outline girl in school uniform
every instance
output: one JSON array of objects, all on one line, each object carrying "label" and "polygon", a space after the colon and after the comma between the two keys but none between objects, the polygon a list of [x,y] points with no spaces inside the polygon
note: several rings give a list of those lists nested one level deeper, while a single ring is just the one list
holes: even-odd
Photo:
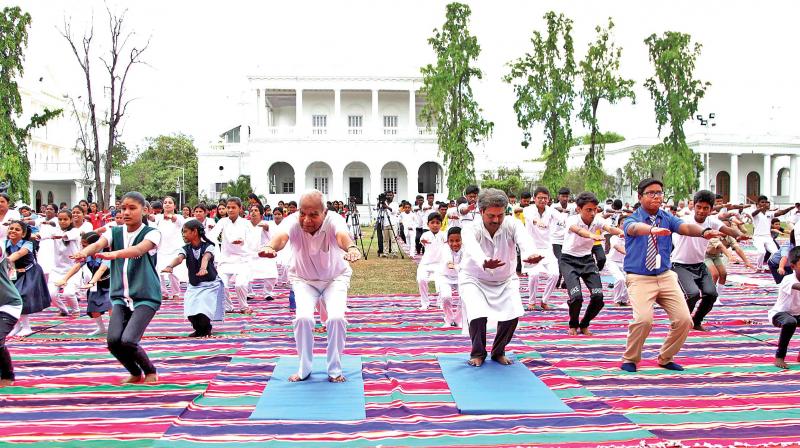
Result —
[{"label": "girl in school uniform", "polygon": [[[62,316],[75,315],[79,314],[79,305],[78,292],[79,282],[77,278],[73,278],[63,286],[56,285],[56,281],[62,279],[75,263],[69,258],[80,250],[80,242],[81,234],[80,230],[74,227],[73,216],[71,210],[60,210],[57,216],[59,228],[48,235],[43,235],[39,238],[53,240],[53,264],[48,277],[48,287],[50,296],[59,310]],[[67,304],[63,303],[66,297]]]},{"label": "girl in school uniform", "polygon": [[[66,285],[71,277],[80,271],[84,266],[90,275],[80,288],[87,291],[87,305],[86,314],[94,319],[97,326],[96,330],[88,334],[88,336],[98,336],[106,333],[106,329],[102,315],[111,309],[110,294],[110,261],[89,256],[83,262],[77,263],[68,271],[64,278],[56,282],[57,287]],[[82,235],[81,244],[83,248],[98,241],[101,236],[95,232],[90,232]]]},{"label": "girl in school uniform", "polygon": [[189,281],[184,299],[184,315],[191,323],[194,330],[188,337],[203,337],[211,335],[212,327],[211,321],[223,321],[226,290],[222,281],[217,274],[214,264],[214,257],[217,251],[213,242],[206,237],[204,227],[198,220],[189,220],[184,225],[182,231],[183,239],[187,244],[182,247],[177,257],[164,268],[164,272],[170,272],[186,259]]},{"label": "girl in school uniform", "polygon": [[155,220],[155,225],[161,234],[162,238],[162,242],[159,248],[157,269],[161,274],[161,284],[162,298],[166,299],[171,296],[173,300],[179,298],[180,290],[180,281],[187,278],[185,270],[181,269],[171,270],[167,273],[163,270],[177,256],[181,249],[182,245],[181,232],[184,222],[184,218],[176,213],[174,199],[168,196],[163,199],[163,214],[160,219]]},{"label": "girl in school uniform", "polygon": [[42,268],[37,264],[34,247],[31,238],[30,227],[21,221],[12,221],[8,227],[8,234],[3,246],[3,251],[6,256],[9,267],[8,274],[23,301],[23,306],[16,325],[8,336],[26,337],[32,333],[28,316],[46,309],[50,304],[50,297]]},{"label": "girl in school uniform", "polygon": [[0,387],[10,386],[13,385],[15,377],[13,368],[13,364],[8,350],[5,344],[6,338],[15,326],[21,315],[23,305],[21,296],[9,277],[10,267],[9,263],[3,252],[0,250]]},{"label": "girl in school uniform", "polygon": [[[158,381],[156,369],[139,343],[147,327],[161,305],[160,281],[156,267],[156,255],[162,237],[158,230],[145,224],[142,219],[146,200],[140,192],[130,192],[123,195],[120,207],[125,225],[112,228],[109,235],[103,236],[99,240],[76,253],[72,258],[76,260],[83,260],[92,255],[99,259],[111,261],[111,273],[110,282],[112,309],[108,330],[107,342],[110,353],[115,356],[131,375],[121,383],[154,383]],[[110,246],[111,252],[100,252]]]}]

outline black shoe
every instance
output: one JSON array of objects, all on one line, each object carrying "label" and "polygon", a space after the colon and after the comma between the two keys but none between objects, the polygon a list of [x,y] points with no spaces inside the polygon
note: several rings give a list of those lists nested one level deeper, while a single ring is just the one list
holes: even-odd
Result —
[{"label": "black shoe", "polygon": [[275,299],[271,296],[266,296],[265,299],[267,301],[272,301]]},{"label": "black shoe", "polygon": [[198,337],[201,335],[196,331],[195,331],[191,333],[187,336],[193,338]]}]

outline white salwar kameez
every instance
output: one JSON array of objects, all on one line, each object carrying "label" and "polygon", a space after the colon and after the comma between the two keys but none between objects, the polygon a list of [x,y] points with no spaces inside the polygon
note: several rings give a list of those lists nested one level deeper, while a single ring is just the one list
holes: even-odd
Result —
[{"label": "white salwar kameez", "polygon": [[278,227],[272,223],[263,221],[254,226],[251,221],[248,231],[247,240],[248,249],[251,255],[250,274],[250,279],[251,285],[249,289],[252,293],[252,283],[257,283],[263,288],[265,297],[271,297],[274,292],[274,288],[278,275],[277,265],[276,260],[259,256],[260,249],[269,244],[271,229]]},{"label": "white salwar kameez", "polygon": [[[217,262],[217,271],[226,288],[226,295],[225,306],[227,311],[231,311],[235,308],[227,293],[227,288],[230,286],[232,279],[235,283],[235,293],[242,310],[248,309],[247,299],[250,277],[250,269],[249,265],[252,259],[247,244],[247,236],[252,223],[240,217],[233,221],[226,217],[221,219],[207,236],[212,241],[217,241],[218,236],[222,234],[221,255]],[[238,240],[243,244],[232,244]]]},{"label": "white salwar kameez", "polygon": [[341,354],[345,347],[346,333],[346,322],[344,317],[346,309],[347,291],[352,271],[344,257],[346,253],[339,247],[336,236],[338,232],[348,233],[347,224],[341,216],[333,212],[326,212],[322,225],[313,235],[303,230],[299,223],[297,213],[285,218],[277,230],[277,234],[284,233],[288,235],[292,253],[288,275],[293,287],[297,305],[294,323],[294,331],[299,361],[299,377],[304,378],[311,374],[313,357],[313,341],[314,311],[317,303],[321,301],[327,313],[326,325],[328,334],[327,357],[327,372],[330,377],[337,377],[341,375]]},{"label": "white salwar kameez", "polygon": [[174,223],[171,219],[165,219],[162,214],[157,216],[155,223],[155,227],[162,233],[162,241],[157,256],[157,270],[161,279],[161,290],[162,296],[178,296],[180,293],[180,281],[188,282],[188,273],[185,266],[182,264],[174,268],[173,272],[169,273],[162,273],[163,269],[171,264],[178,254],[182,252],[183,241],[182,234],[182,229],[184,222],[184,218],[176,214]]}]

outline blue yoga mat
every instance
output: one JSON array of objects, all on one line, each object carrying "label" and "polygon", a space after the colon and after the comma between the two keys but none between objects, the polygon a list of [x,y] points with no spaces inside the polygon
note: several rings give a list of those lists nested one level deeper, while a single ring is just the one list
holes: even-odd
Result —
[{"label": "blue yoga mat", "polygon": [[512,365],[501,365],[489,359],[479,368],[467,365],[467,355],[438,355],[438,360],[457,407],[462,414],[541,414],[574,412],[567,406],[534,374],[524,364],[515,361]]},{"label": "blue yoga mat", "polygon": [[295,420],[318,421],[349,421],[366,419],[361,356],[342,356],[342,369],[347,381],[343,383],[332,383],[328,381],[325,355],[316,355],[313,362],[312,373],[307,380],[293,383],[288,381],[289,376],[298,372],[298,357],[281,357],[271,377],[250,418],[252,420]]}]

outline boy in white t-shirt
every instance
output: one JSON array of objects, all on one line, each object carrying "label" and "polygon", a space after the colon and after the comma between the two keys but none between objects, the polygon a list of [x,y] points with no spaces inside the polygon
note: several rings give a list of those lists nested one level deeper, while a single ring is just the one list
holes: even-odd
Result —
[{"label": "boy in white t-shirt", "polygon": [[[615,304],[622,306],[629,306],[629,298],[626,283],[626,274],[624,270],[624,259],[626,252],[624,235],[612,235],[609,243],[610,247],[606,266],[608,271],[614,279],[613,286],[613,295]],[[616,226],[621,230],[625,220],[619,219]]]},{"label": "boy in white t-shirt", "polygon": [[[592,255],[592,248],[595,241],[604,241],[603,231],[618,235],[624,234],[620,229],[608,226],[602,216],[597,214],[599,201],[592,192],[583,192],[576,198],[577,210],[578,214],[568,218],[565,225],[567,230],[564,240],[560,264],[560,270],[566,284],[569,296],[568,300],[569,312],[569,335],[576,335],[580,333],[588,336],[592,335],[588,328],[592,319],[597,316],[604,305],[601,280],[598,268]],[[590,302],[582,320],[579,318],[583,300],[580,284],[581,278],[590,293]]]},{"label": "boy in white t-shirt", "polygon": [[462,255],[462,250],[461,227],[452,227],[447,232],[447,245],[450,247],[441,251],[440,267],[436,276],[435,283],[443,309],[444,319],[444,326],[462,326],[462,310],[460,304],[454,311],[453,302],[453,296],[452,292],[453,288],[458,288],[458,276]]},{"label": "boy in white t-shirt", "polygon": [[753,244],[757,251],[756,266],[756,270],[760,271],[764,265],[765,254],[769,253],[771,255],[779,250],[771,236],[770,231],[772,218],[778,217],[784,215],[796,207],[792,206],[785,209],[774,211],[770,209],[770,200],[764,195],[758,197],[757,205],[749,211],[753,221]]},{"label": "boy in white t-shirt", "polygon": [[790,341],[800,320],[800,247],[795,247],[788,253],[788,261],[795,273],[785,276],[779,287],[777,301],[768,314],[769,320],[774,326],[781,328],[774,365],[783,369],[788,369],[785,359]]},{"label": "boy in white t-shirt", "polygon": [[420,242],[425,247],[425,251],[419,263],[417,273],[417,280],[419,288],[421,305],[420,310],[427,310],[430,305],[429,290],[428,282],[435,280],[435,276],[439,268],[439,264],[442,254],[447,245],[447,238],[445,233],[441,232],[442,219],[439,213],[436,212],[429,214],[427,221],[429,230],[422,235]]},{"label": "boy in white t-shirt", "polygon": [[401,206],[400,221],[403,224],[404,238],[406,245],[406,250],[410,256],[413,255],[413,251],[415,246],[415,233],[417,226],[417,216],[411,211],[412,207],[410,203],[405,200]]}]

